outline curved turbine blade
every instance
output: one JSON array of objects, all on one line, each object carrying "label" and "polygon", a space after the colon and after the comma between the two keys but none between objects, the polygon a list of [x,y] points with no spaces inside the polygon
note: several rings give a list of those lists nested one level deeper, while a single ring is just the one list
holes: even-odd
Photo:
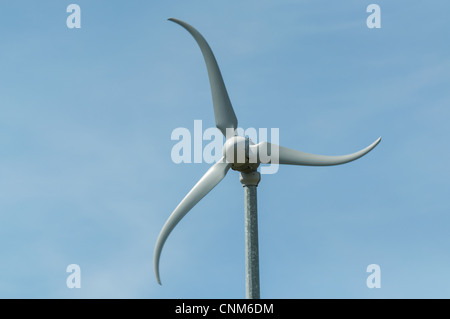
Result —
[{"label": "curved turbine blade", "polygon": [[166,222],[161,231],[157,240],[154,253],[154,269],[157,281],[160,285],[161,283],[159,272],[159,262],[162,249],[165,242],[170,233],[182,218],[206,195],[225,177],[231,165],[225,162],[224,158],[223,158],[211,167],[177,206]]},{"label": "curved turbine blade", "polygon": [[202,35],[192,26],[185,22],[175,18],[169,18],[168,20],[178,24],[184,28],[193,36],[200,48],[205,61],[208,73],[212,96],[216,126],[226,138],[226,128],[233,128],[233,133],[237,126],[237,118],[234,111],[227,92],[219,67],[212,51],[210,47]]},{"label": "curved turbine blade", "polygon": [[[373,149],[381,140],[381,136],[377,140],[367,147],[354,153],[340,156],[329,156],[312,154],[299,151],[280,146],[266,142],[260,143],[254,146],[250,146],[254,151],[256,146],[258,156],[258,160],[262,163],[270,163],[295,165],[316,166],[326,166],[337,165],[347,163],[357,159],[363,156]],[[278,153],[278,161],[276,161],[277,157],[277,151]]]}]

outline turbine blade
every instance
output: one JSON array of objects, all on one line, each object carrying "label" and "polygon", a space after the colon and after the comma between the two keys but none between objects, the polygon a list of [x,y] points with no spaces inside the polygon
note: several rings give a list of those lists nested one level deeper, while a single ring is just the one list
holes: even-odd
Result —
[{"label": "turbine blade", "polygon": [[181,219],[206,195],[225,177],[231,165],[225,162],[224,158],[223,158],[212,166],[197,183],[178,205],[168,219],[162,229],[157,240],[154,252],[154,269],[157,281],[161,284],[159,269],[159,262],[162,249],[165,242],[171,232]]},{"label": "turbine blade", "polygon": [[[373,149],[381,140],[381,136],[377,140],[367,147],[354,153],[340,156],[329,156],[312,154],[299,151],[280,146],[266,142],[263,142],[251,147],[254,151],[255,146],[258,153],[258,160],[262,163],[274,163],[294,165],[317,166],[326,166],[337,165],[347,163],[357,159],[363,156]],[[278,161],[276,161],[277,157],[277,147],[278,149]]]},{"label": "turbine blade", "polygon": [[234,131],[237,127],[237,118],[234,111],[227,92],[219,67],[212,51],[210,47],[202,35],[192,26],[185,22],[175,18],[169,18],[168,20],[178,24],[184,28],[193,36],[201,50],[205,61],[208,73],[212,96],[213,104],[216,126],[226,138],[226,128],[232,128],[234,134]]}]

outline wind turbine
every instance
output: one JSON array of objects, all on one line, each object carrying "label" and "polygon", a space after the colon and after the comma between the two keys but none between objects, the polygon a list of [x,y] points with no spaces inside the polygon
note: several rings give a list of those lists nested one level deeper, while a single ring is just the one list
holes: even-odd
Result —
[{"label": "wind turbine", "polygon": [[210,47],[202,35],[193,27],[187,23],[178,19],[170,18],[169,20],[178,24],[187,30],[196,41],[202,52],[207,68],[211,89],[216,127],[226,136],[226,141],[223,147],[223,157],[209,169],[177,206],[164,225],[157,240],[154,252],[154,269],[157,281],[161,284],[159,268],[160,255],[164,244],[170,233],[182,218],[205,196],[225,177],[230,168],[240,173],[240,180],[244,188],[245,210],[245,240],[246,298],[255,299],[260,298],[259,283],[258,231],[257,222],[257,193],[256,188],[260,180],[260,173],[256,170],[261,163],[269,163],[314,166],[326,166],[344,164],[362,157],[374,148],[380,142],[381,137],[367,147],[352,154],[337,156],[328,156],[311,154],[265,142],[260,143],[255,145],[248,137],[237,136],[238,121],[232,106],[217,62]]}]

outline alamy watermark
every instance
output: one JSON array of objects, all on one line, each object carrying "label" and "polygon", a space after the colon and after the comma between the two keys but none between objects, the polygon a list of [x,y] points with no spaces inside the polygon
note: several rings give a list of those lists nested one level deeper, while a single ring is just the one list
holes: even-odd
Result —
[{"label": "alamy watermark", "polygon": [[66,20],[66,24],[69,29],[78,28],[76,29],[81,28],[81,9],[79,5],[75,4],[71,4],[67,6],[66,11],[66,12],[70,13]]},{"label": "alamy watermark", "polygon": [[[366,12],[371,14],[366,18],[366,24],[368,28],[373,29],[377,29],[381,28],[381,7],[377,4],[369,4],[366,8]],[[77,4],[71,4],[66,7],[66,12],[71,14],[66,18],[66,24],[69,29],[77,29],[81,28],[81,7]]]},{"label": "alamy watermark", "polygon": [[367,6],[366,11],[368,13],[372,13],[367,17],[366,22],[367,27],[371,29],[375,28],[377,29],[381,28],[381,9],[379,5],[375,4],[371,4]]},{"label": "alamy watermark", "polygon": [[372,289],[373,288],[381,288],[381,267],[377,264],[370,264],[369,266],[368,264],[366,271],[371,274],[367,277],[366,282],[367,287]]},{"label": "alamy watermark", "polygon": [[66,286],[71,289],[74,288],[81,288],[81,270],[79,265],[75,264],[71,264],[67,266],[66,271],[66,272],[70,273],[66,280]]},{"label": "alamy watermark", "polygon": [[[227,130],[227,138],[224,137],[220,130],[214,127],[203,128],[202,120],[194,120],[194,125],[192,130],[182,127],[175,128],[172,132],[171,137],[171,141],[179,141],[172,147],[171,154],[171,158],[174,163],[216,163],[224,156],[223,151],[225,141],[234,136],[246,136],[251,142],[251,148],[261,142],[269,142],[268,138],[270,137],[271,152],[268,151],[267,145],[263,143],[260,147],[247,154],[249,163],[256,163],[259,159],[261,163],[270,165],[261,167],[261,174],[275,174],[278,170],[278,160],[279,128],[258,128],[249,128],[245,129],[241,128]],[[240,148],[237,148],[237,159],[246,154],[240,154]],[[227,153],[227,159],[233,156]]]}]

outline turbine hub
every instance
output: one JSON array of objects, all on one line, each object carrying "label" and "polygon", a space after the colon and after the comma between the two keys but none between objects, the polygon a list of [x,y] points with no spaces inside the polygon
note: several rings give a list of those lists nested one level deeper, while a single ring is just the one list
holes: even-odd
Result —
[{"label": "turbine hub", "polygon": [[231,163],[231,169],[241,172],[250,172],[254,171],[258,168],[259,164],[257,160],[257,154],[250,149],[250,145],[255,145],[249,138],[245,138],[241,136],[235,136],[228,139],[225,143],[222,151],[225,158],[226,162]]}]

